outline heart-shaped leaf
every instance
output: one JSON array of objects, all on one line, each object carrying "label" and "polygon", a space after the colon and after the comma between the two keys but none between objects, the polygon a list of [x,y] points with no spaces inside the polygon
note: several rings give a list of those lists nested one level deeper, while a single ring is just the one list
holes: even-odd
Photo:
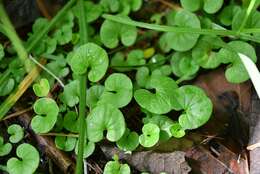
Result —
[{"label": "heart-shaped leaf", "polygon": [[46,133],[52,129],[54,127],[57,120],[58,115],[59,111],[59,107],[58,106],[54,100],[49,98],[39,98],[35,103],[33,107],[34,109],[34,111],[37,115],[32,119],[31,124],[32,129],[37,133]]},{"label": "heart-shaped leaf", "polygon": [[64,119],[63,124],[65,129],[72,132],[77,133],[79,130],[79,122],[77,113],[72,111],[69,111],[69,113],[68,111],[64,117]]},{"label": "heart-shaped leaf", "polygon": [[118,73],[114,73],[108,77],[105,82],[105,89],[103,93],[100,98],[100,101],[97,103],[104,104],[109,103],[113,105],[115,107],[120,108],[125,106],[131,101],[133,93],[133,86],[130,78],[124,74]]},{"label": "heart-shaped leaf", "polygon": [[[165,50],[164,46],[165,47],[171,48],[177,51],[185,51],[189,50],[194,47],[199,37],[199,34],[187,33],[169,32],[165,32],[160,39],[161,40],[166,40],[164,41],[160,41],[162,49]],[[177,12],[174,11],[170,12],[168,19],[168,24],[171,25],[179,27],[197,28],[201,28],[199,19],[196,15],[188,11],[185,10],[181,10]],[[162,46],[162,43],[166,43],[164,44]]]},{"label": "heart-shaped leaf", "polygon": [[24,135],[24,131],[22,127],[20,125],[16,124],[11,124],[13,125],[9,126],[7,130],[8,134],[12,135],[9,137],[9,141],[12,143],[17,143],[23,139]]},{"label": "heart-shaped leaf", "polygon": [[103,11],[108,12],[113,12],[113,13],[118,11],[120,6],[120,4],[119,0],[101,0],[100,3],[103,8]]},{"label": "heart-shaped leaf", "polygon": [[101,85],[94,85],[90,87],[87,91],[86,103],[89,108],[93,109],[95,106],[96,108],[96,106],[102,95],[104,91],[104,89],[105,87]]},{"label": "heart-shaped leaf", "polygon": [[126,164],[121,164],[117,161],[109,161],[105,166],[104,170],[104,174],[130,174],[131,170],[130,172],[130,167]]},{"label": "heart-shaped leaf", "polygon": [[183,8],[192,12],[196,11],[200,9],[202,5],[202,0],[180,0],[181,5]]},{"label": "heart-shaped leaf", "polygon": [[14,157],[8,160],[7,163],[7,168],[9,173],[12,174],[33,174],[36,170],[38,167],[40,159],[38,151],[32,145],[24,143],[24,144],[19,145],[16,150],[16,152],[17,156],[21,159],[14,158]]},{"label": "heart-shaped leaf", "polygon": [[4,143],[4,141],[3,137],[0,136],[0,157],[7,155],[11,152],[12,148],[12,145],[9,143]]},{"label": "heart-shaped leaf", "polygon": [[204,11],[210,14],[213,14],[220,10],[224,2],[224,0],[204,0],[204,4],[203,7]]},{"label": "heart-shaped leaf", "polygon": [[238,53],[241,53],[247,56],[254,62],[258,61],[257,60],[256,54],[254,48],[249,44],[245,42],[241,41],[233,41],[228,43],[228,47],[229,46],[234,50],[229,50],[225,48],[222,48],[219,52],[219,59],[221,59],[221,62],[225,64],[230,64],[226,70],[225,73],[225,75],[228,81],[232,83],[240,83],[244,82],[249,79],[249,76],[241,60],[238,55]]},{"label": "heart-shaped leaf", "polygon": [[131,12],[129,11],[136,11],[140,9],[142,5],[142,0],[120,0],[121,8],[121,14],[123,14],[127,15]]},{"label": "heart-shaped leaf", "polygon": [[184,111],[183,112],[179,118],[179,123],[183,130],[188,129],[195,129],[201,126],[206,123],[209,119],[212,113],[213,107],[211,100],[207,97],[203,90],[198,87],[190,85],[186,85],[179,88],[177,94],[178,92],[176,99],[179,104]]},{"label": "heart-shaped leaf", "polygon": [[88,139],[92,142],[98,142],[102,140],[104,131],[107,131],[106,138],[110,141],[114,142],[120,139],[123,135],[126,129],[124,117],[120,110],[116,108],[111,105],[99,105],[93,109],[90,113],[87,118],[87,134]]},{"label": "heart-shaped leaf", "polygon": [[33,86],[34,94],[35,92],[36,96],[40,97],[44,97],[48,95],[50,88],[50,87],[49,83],[47,79],[42,79],[38,82],[40,83],[35,83]]},{"label": "heart-shaped leaf", "polygon": [[[136,27],[122,24],[108,20],[105,20],[102,25],[100,30],[100,34],[101,40],[104,45],[109,48],[113,48],[117,47],[119,43],[119,39],[121,40],[122,44],[126,46],[130,46],[133,45],[136,40],[137,35],[137,31]],[[127,16],[122,16],[121,14],[121,17],[123,17],[127,19],[131,19]]]},{"label": "heart-shaped leaf", "polygon": [[138,147],[139,143],[139,137],[137,133],[135,132],[129,132],[131,131],[127,128],[124,134],[116,143],[119,148],[124,151],[133,151]]},{"label": "heart-shaped leaf", "polygon": [[151,123],[145,124],[142,129],[142,133],[144,134],[140,135],[139,140],[140,144],[145,147],[151,147],[155,145],[159,140],[160,135],[160,131],[159,127],[156,124]]},{"label": "heart-shaped leaf", "polygon": [[63,102],[64,103],[70,107],[74,107],[75,105],[79,103],[79,81],[77,80],[73,80],[75,81],[72,81],[66,85],[65,85],[63,93],[60,96],[60,97]]},{"label": "heart-shaped leaf", "polygon": [[75,50],[72,57],[69,62],[73,72],[76,74],[82,75],[86,73],[88,69],[90,69],[88,73],[88,79],[92,82],[96,82],[100,80],[105,74],[107,70],[108,66],[108,56],[105,50],[99,46],[93,43],[88,43],[86,44],[81,46],[76,49]]},{"label": "heart-shaped leaf", "polygon": [[221,11],[219,15],[219,19],[222,24],[226,26],[230,26],[232,23],[233,19],[237,12],[238,13],[241,9],[241,7],[237,5],[231,4],[226,6],[225,6],[222,11]]},{"label": "heart-shaped leaf", "polygon": [[70,137],[56,136],[55,139],[55,143],[57,148],[62,150],[65,151],[71,151],[75,148],[77,139],[74,137]]},{"label": "heart-shaped leaf", "polygon": [[174,136],[176,138],[180,138],[184,136],[185,136],[185,131],[184,131],[179,123],[174,123],[170,128],[170,129],[172,136]]},{"label": "heart-shaped leaf", "polygon": [[147,85],[147,89],[155,89],[156,93],[153,93],[145,89],[139,89],[135,91],[134,96],[135,99],[139,105],[150,112],[157,114],[163,114],[168,113],[173,107],[175,108],[179,108],[178,103],[176,106],[175,97],[175,91],[178,87],[174,80],[168,77],[162,76],[152,76]]}]

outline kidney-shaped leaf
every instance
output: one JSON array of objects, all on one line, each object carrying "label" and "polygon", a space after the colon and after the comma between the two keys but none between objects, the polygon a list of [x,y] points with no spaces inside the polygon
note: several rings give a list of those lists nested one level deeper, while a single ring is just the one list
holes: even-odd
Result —
[{"label": "kidney-shaped leaf", "polygon": [[202,4],[202,1],[200,0],[180,0],[181,4],[181,5],[183,8],[192,12],[199,10]]},{"label": "kidney-shaped leaf", "polygon": [[131,131],[127,128],[124,134],[116,143],[119,148],[124,151],[132,151],[136,149],[138,147],[139,143],[139,137],[137,133],[135,132],[129,132]]},{"label": "kidney-shaped leaf", "polygon": [[131,173],[130,168],[127,164],[121,164],[117,161],[109,161],[105,166],[104,170],[104,174],[129,174]]},{"label": "kidney-shaped leaf", "polygon": [[213,106],[211,101],[206,95],[203,90],[198,87],[197,87],[190,85],[186,85],[181,87],[178,89],[178,97],[176,97],[176,99],[184,111],[183,112],[179,118],[179,123],[181,127],[185,130],[186,129],[195,129],[201,126],[206,123],[209,119],[212,113]]},{"label": "kidney-shaped leaf", "polygon": [[93,109],[90,113],[87,118],[87,134],[88,139],[92,142],[98,142],[102,140],[103,138],[104,131],[107,131],[106,138],[110,141],[114,142],[120,139],[123,135],[125,131],[125,122],[124,117],[120,110],[111,105],[105,105],[101,104],[103,105],[99,105]]},{"label": "kidney-shaped leaf", "polygon": [[37,115],[32,119],[31,124],[32,129],[37,133],[46,133],[52,129],[54,127],[57,120],[58,115],[59,111],[59,107],[58,106],[54,100],[49,98],[41,98],[36,101],[33,107],[35,112]]},{"label": "kidney-shaped leaf", "polygon": [[172,107],[176,108],[180,107],[177,105],[179,104],[175,105],[175,91],[178,87],[174,80],[168,77],[163,76],[159,76],[153,75],[155,76],[151,76],[151,78],[148,83],[147,88],[150,89],[155,89],[156,93],[153,93],[145,89],[139,89],[135,91],[134,96],[135,99],[139,105],[150,112],[157,114],[164,114],[169,112],[172,108]]},{"label": "kidney-shaped leaf", "polygon": [[[94,152],[95,148],[95,143],[91,142],[86,139],[85,141],[83,153],[83,158],[87,158],[88,157]],[[79,142],[78,140],[76,145],[75,152],[77,155],[78,153],[78,142]]]},{"label": "kidney-shaped leaf", "polygon": [[0,136],[0,157],[3,156],[7,155],[11,152],[12,148],[12,145],[9,143],[4,143],[4,141],[3,137]]},{"label": "kidney-shaped leaf", "polygon": [[[56,136],[55,139],[55,143],[57,148],[62,150],[65,151],[71,151],[75,148],[77,139],[74,137],[68,137]],[[73,124],[72,122],[71,124]]]},{"label": "kidney-shaped leaf", "polygon": [[140,144],[145,147],[151,147],[155,145],[159,140],[160,135],[160,131],[159,127],[155,124],[151,123],[147,123],[149,124],[145,124],[142,129],[143,134],[141,136],[140,134],[139,140]]},{"label": "kidney-shaped leaf", "polygon": [[224,0],[204,0],[204,4],[203,7],[204,11],[210,14],[213,14],[217,12],[222,6],[224,2]]},{"label": "kidney-shaped leaf", "polygon": [[104,91],[104,89],[105,87],[101,85],[94,85],[92,86],[87,90],[86,103],[89,108],[93,109],[97,104]]},{"label": "kidney-shaped leaf", "polygon": [[63,124],[65,129],[72,132],[77,133],[79,130],[79,122],[78,117],[76,112],[70,111],[69,112],[68,111],[64,117]]},{"label": "kidney-shaped leaf", "polygon": [[17,156],[21,159],[14,158],[14,157],[8,160],[7,165],[8,172],[11,174],[33,174],[36,170],[39,164],[40,159],[38,151],[31,145],[29,144],[24,143],[24,144],[19,145],[17,149],[16,148],[16,152]]},{"label": "kidney-shaped leaf", "polygon": [[74,52],[69,62],[73,72],[76,74],[78,74],[82,75],[88,72],[88,77],[91,82],[96,82],[100,80],[105,74],[107,70],[108,66],[108,56],[105,50],[99,46],[93,43],[88,43],[81,46],[74,50]]},{"label": "kidney-shaped leaf", "polygon": [[60,97],[63,102],[64,103],[69,106],[72,107],[79,103],[79,81],[77,80],[75,80],[65,85],[63,93],[60,96]]},{"label": "kidney-shaped leaf", "polygon": [[105,82],[105,89],[103,93],[100,98],[100,101],[97,103],[101,103],[105,104],[108,103],[113,105],[114,107],[119,108],[126,106],[131,100],[132,99],[133,87],[132,83],[130,78],[124,74],[120,73],[114,73],[107,78]]},{"label": "kidney-shaped leaf", "polygon": [[12,125],[8,127],[7,131],[11,136],[9,138],[10,142],[13,143],[17,143],[21,140],[22,140],[24,135],[24,131],[22,127],[20,125],[16,124],[12,124]]},{"label": "kidney-shaped leaf", "polygon": [[48,95],[50,88],[50,87],[49,83],[47,79],[42,79],[39,81],[40,82],[33,85],[33,90],[35,94],[39,97],[44,97]]}]

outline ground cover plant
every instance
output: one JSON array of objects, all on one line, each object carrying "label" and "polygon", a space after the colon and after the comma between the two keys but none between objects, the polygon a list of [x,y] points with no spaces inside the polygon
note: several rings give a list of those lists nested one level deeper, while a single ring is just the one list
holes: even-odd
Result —
[{"label": "ground cover plant", "polygon": [[[0,171],[12,174],[48,173],[40,167],[42,151],[35,143],[28,142],[27,129],[17,122],[12,122],[13,117],[22,115],[8,116],[24,97],[27,106],[32,112],[29,129],[38,136],[50,136],[54,141],[56,148],[76,158],[76,166],[71,173],[84,174],[84,162],[99,149],[101,144],[109,144],[115,146],[125,153],[131,153],[145,149],[149,150],[172,139],[181,139],[205,125],[212,117],[214,108],[213,103],[205,91],[191,82],[200,74],[207,73],[219,67],[225,67],[225,78],[230,83],[238,84],[248,81],[250,77],[238,54],[243,54],[256,63],[257,59],[255,48],[260,42],[260,14],[257,9],[259,4],[259,0],[234,0],[230,1],[216,0],[195,0],[161,1],[169,5],[170,9],[150,13],[142,18],[142,12],[145,8],[147,2],[142,0],[70,0],[50,19],[41,16],[35,20],[25,37],[19,37],[6,12],[4,0],[0,0],[0,31],[3,42],[0,43],[0,121],[9,120],[7,129],[1,128],[0,133]],[[118,154],[114,154],[113,160],[106,163],[103,170],[105,174],[127,174],[133,172],[133,168],[119,159]],[[131,117],[138,117],[141,124],[133,124]],[[128,114],[130,109],[134,110],[134,116]]]}]

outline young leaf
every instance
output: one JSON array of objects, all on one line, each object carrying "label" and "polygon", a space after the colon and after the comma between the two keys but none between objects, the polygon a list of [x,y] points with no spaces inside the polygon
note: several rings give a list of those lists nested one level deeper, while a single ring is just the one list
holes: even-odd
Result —
[{"label": "young leaf", "polygon": [[[185,33],[169,32],[165,32],[167,33],[164,33],[160,39],[161,39],[165,40],[166,46],[177,51],[185,51],[189,50],[194,47],[199,37],[199,34]],[[175,12],[173,11],[169,13],[168,19],[168,23],[174,26],[181,27],[196,28],[200,29],[201,28],[199,19],[196,15],[188,11],[184,10],[179,10],[181,11]]]},{"label": "young leaf", "polygon": [[192,12],[196,11],[200,9],[202,4],[202,0],[180,0],[181,5],[183,8]]},{"label": "young leaf", "polygon": [[137,83],[139,87],[146,88],[147,83],[148,84],[151,77],[150,76],[150,72],[148,67],[141,67],[137,69],[136,78]]},{"label": "young leaf", "polygon": [[7,130],[8,134],[12,135],[9,137],[9,141],[12,143],[17,143],[23,139],[24,135],[24,131],[22,127],[20,125],[16,124],[11,124],[13,125],[9,126]]},{"label": "young leaf", "polygon": [[120,6],[120,4],[119,0],[101,0],[100,3],[100,5],[103,7],[103,11],[109,13],[107,12],[111,12],[113,13],[118,11]]},{"label": "young leaf", "polygon": [[258,61],[257,60],[256,54],[254,48],[249,44],[245,42],[241,41],[233,41],[228,43],[228,47],[229,45],[234,51],[229,50],[225,48],[222,48],[219,52],[219,59],[220,57],[222,63],[226,64],[230,64],[226,70],[225,73],[225,75],[228,81],[232,83],[240,83],[244,82],[249,79],[249,76],[241,60],[238,55],[238,53],[241,53],[247,56],[254,62]]},{"label": "young leaf", "polygon": [[86,103],[89,108],[93,109],[95,106],[96,108],[96,106],[102,95],[104,91],[104,89],[105,87],[101,85],[94,85],[92,86],[87,90]]},{"label": "young leaf", "polygon": [[70,111],[69,112],[68,111],[64,117],[64,119],[63,124],[65,129],[71,132],[77,133],[79,130],[79,125],[78,116],[76,112]]},{"label": "young leaf", "polygon": [[29,144],[24,143],[24,144],[19,145],[16,150],[16,153],[19,158],[19,159],[13,157],[7,161],[7,168],[9,173],[12,174],[33,174],[36,170],[38,167],[40,159],[38,151],[31,145]]},{"label": "young leaf", "polygon": [[184,136],[185,136],[185,129],[184,131],[179,123],[174,123],[170,128],[170,129],[172,136],[174,136],[176,138],[180,138]]},{"label": "young leaf", "polygon": [[212,113],[213,107],[211,100],[207,97],[203,90],[197,87],[190,85],[186,85],[179,88],[177,93],[178,93],[175,99],[176,99],[179,104],[184,111],[183,112],[180,116],[178,120],[179,120],[179,123],[183,130],[188,129],[195,129],[201,126],[206,123],[209,119]]},{"label": "young leaf", "polygon": [[238,13],[241,9],[241,7],[237,5],[231,4],[232,5],[225,6],[218,16],[221,23],[222,24],[226,26],[230,26],[232,23],[233,19],[237,12]]},{"label": "young leaf", "polygon": [[175,101],[174,103],[175,97],[175,91],[178,87],[174,80],[168,77],[162,76],[152,76],[147,85],[148,90],[149,89],[155,89],[156,93],[153,93],[145,89],[139,89],[134,92],[134,97],[138,104],[142,107],[150,112],[157,114],[163,114],[167,113],[172,109],[173,105],[178,108],[180,106],[175,105]]},{"label": "young leaf", "polygon": [[100,80],[105,74],[108,67],[108,56],[105,50],[99,46],[93,43],[87,43],[77,48],[73,53],[73,55],[69,62],[73,72],[76,74],[82,75],[86,73],[88,69],[90,69],[88,73],[88,79],[92,82],[96,82]]},{"label": "young leaf", "polygon": [[140,144],[145,147],[151,147],[155,145],[159,140],[160,135],[160,131],[159,127],[156,124],[151,123],[145,124],[142,129],[142,133],[144,134],[140,135],[139,140]]},{"label": "young leaf", "polygon": [[224,2],[224,0],[204,0],[204,4],[203,7],[204,11],[210,14],[213,14],[220,10]]},{"label": "young leaf", "polygon": [[90,113],[87,118],[87,135],[88,139],[92,142],[98,142],[102,140],[103,138],[103,133],[105,130],[107,131],[106,138],[110,141],[114,142],[120,139],[123,135],[125,131],[125,122],[124,117],[120,110],[112,106],[113,105],[99,105],[93,109]]},{"label": "young leaf", "polygon": [[[114,48],[118,46],[119,40],[120,39],[123,45],[128,46],[129,46],[133,45],[136,40],[137,35],[137,31],[136,27],[122,24],[114,22],[109,20],[105,20],[102,25],[100,30],[100,34],[101,40],[104,45],[109,48]],[[128,19],[130,18],[126,16],[125,16],[121,16]]]},{"label": "young leaf", "polygon": [[190,52],[177,52],[172,56],[171,61],[171,65],[172,71],[176,76],[181,77],[186,77],[193,78],[196,73],[198,72],[199,68],[199,66],[192,57]]},{"label": "young leaf", "polygon": [[54,100],[49,98],[39,98],[35,103],[33,107],[34,111],[37,115],[32,119],[31,124],[32,129],[37,133],[46,133],[52,129],[54,127],[57,120],[58,115],[59,111],[59,108]]},{"label": "young leaf", "polygon": [[0,136],[0,157],[7,155],[11,152],[12,148],[12,145],[9,143],[4,143],[4,141],[3,137]]},{"label": "young leaf", "polygon": [[[15,86],[15,82],[14,79],[10,78],[8,79],[5,80],[5,82],[4,80],[2,84],[0,84],[0,96],[5,96],[11,93]],[[2,77],[0,74],[0,78]]]},{"label": "young leaf", "polygon": [[56,136],[55,139],[55,143],[57,148],[67,152],[71,151],[75,148],[77,139],[73,137],[68,137]]},{"label": "young leaf", "polygon": [[50,88],[50,87],[49,83],[47,79],[42,79],[38,82],[40,83],[35,83],[33,86],[34,93],[39,97],[44,97],[48,95]]},{"label": "young leaf", "polygon": [[116,143],[119,148],[124,151],[133,151],[138,147],[139,143],[139,137],[137,133],[135,132],[129,132],[131,131],[127,128],[124,134]]},{"label": "young leaf", "polygon": [[65,85],[63,93],[60,95],[60,99],[63,100],[61,101],[70,107],[74,107],[75,105],[79,103],[79,81],[77,80],[73,80],[75,81],[72,81],[66,85]]},{"label": "young leaf", "polygon": [[142,5],[142,0],[120,0],[121,8],[122,8],[121,11],[122,14],[127,15],[131,12],[129,11],[136,11],[140,9]]},{"label": "young leaf", "polygon": [[117,161],[109,161],[105,166],[104,170],[104,174],[130,174],[131,170],[130,172],[130,166],[129,168],[128,164],[121,164]]},{"label": "young leaf", "polygon": [[98,104],[104,104],[109,103],[114,106],[114,107],[119,108],[126,106],[131,101],[133,94],[133,86],[130,78],[124,74],[120,73],[113,73],[106,79],[105,84],[105,89],[98,102]]},{"label": "young leaf", "polygon": [[152,76],[156,75],[159,76],[168,76],[172,74],[172,67],[169,65],[164,65],[152,71]]}]

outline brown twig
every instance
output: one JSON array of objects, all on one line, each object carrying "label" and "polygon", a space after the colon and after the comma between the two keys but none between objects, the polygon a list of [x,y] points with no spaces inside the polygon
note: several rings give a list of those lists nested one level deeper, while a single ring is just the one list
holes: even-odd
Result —
[{"label": "brown twig", "polygon": [[260,142],[247,146],[247,150],[251,151],[255,149],[260,147]]},{"label": "brown twig", "polygon": [[32,110],[32,107],[31,107],[24,109],[20,111],[16,112],[6,116],[6,118],[5,116],[3,120],[0,120],[1,121],[2,121],[16,117],[23,115],[23,114],[28,112]]},{"label": "brown twig", "polygon": [[41,136],[56,136],[69,137],[73,137],[78,138],[79,135],[77,134],[71,134],[57,133],[45,133],[43,134],[38,134]]},{"label": "brown twig", "polygon": [[42,15],[48,19],[51,20],[52,18],[52,17],[49,13],[43,1],[41,0],[36,0],[38,6],[40,11],[41,11]]},{"label": "brown twig", "polygon": [[178,5],[171,2],[169,2],[165,0],[154,0],[155,2],[159,2],[172,9],[178,11],[176,10],[181,10],[182,8]]}]

